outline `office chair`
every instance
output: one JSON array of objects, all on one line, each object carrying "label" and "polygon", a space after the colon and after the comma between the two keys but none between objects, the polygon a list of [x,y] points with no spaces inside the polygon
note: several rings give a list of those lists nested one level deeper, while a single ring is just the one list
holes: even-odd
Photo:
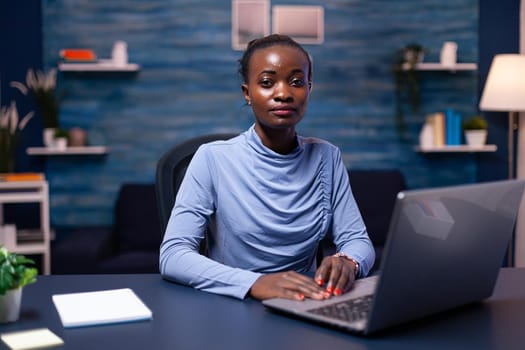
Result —
[{"label": "office chair", "polygon": [[200,145],[217,140],[226,140],[234,137],[238,135],[237,133],[218,133],[199,136],[192,138],[174,146],[163,154],[157,163],[155,187],[161,227],[161,233],[163,236],[175,201],[175,198],[188,166],[193,156]]}]

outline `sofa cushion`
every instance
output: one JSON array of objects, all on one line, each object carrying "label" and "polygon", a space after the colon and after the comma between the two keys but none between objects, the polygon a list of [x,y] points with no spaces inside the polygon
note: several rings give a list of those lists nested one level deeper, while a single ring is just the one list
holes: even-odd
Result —
[{"label": "sofa cushion", "polygon": [[118,246],[117,250],[122,251],[147,250],[158,251],[161,241],[161,236],[159,218],[156,199],[155,188],[153,184],[122,184],[116,204],[115,221],[114,225],[116,242]]},{"label": "sofa cushion", "polygon": [[381,246],[385,244],[391,217],[396,199],[398,193],[406,188],[406,186],[403,174],[396,168],[391,170],[350,170],[349,173],[351,187],[371,240],[377,246]]}]

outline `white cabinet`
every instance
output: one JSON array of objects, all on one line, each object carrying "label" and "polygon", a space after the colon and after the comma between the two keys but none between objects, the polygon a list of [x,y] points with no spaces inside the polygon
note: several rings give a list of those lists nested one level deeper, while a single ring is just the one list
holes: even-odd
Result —
[{"label": "white cabinet", "polygon": [[[44,180],[38,180],[36,181],[4,181],[0,182],[0,225],[3,225],[3,205],[7,203],[39,203],[40,209],[40,228],[31,232],[17,232],[17,238],[13,247],[9,247],[9,250],[13,252],[26,255],[33,254],[42,254],[43,272],[46,275],[51,273],[50,240],[50,224],[48,183]],[[24,237],[21,237],[22,233]]]}]

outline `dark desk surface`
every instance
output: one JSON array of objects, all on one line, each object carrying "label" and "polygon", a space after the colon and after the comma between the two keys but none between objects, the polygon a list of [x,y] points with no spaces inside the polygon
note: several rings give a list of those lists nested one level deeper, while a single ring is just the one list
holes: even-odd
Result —
[{"label": "dark desk surface", "polygon": [[[305,349],[404,349],[462,349],[523,349],[525,345],[525,269],[502,269],[494,295],[486,301],[388,331],[369,338],[355,336],[279,315],[269,311],[257,301],[250,299],[243,301],[198,291],[162,280],[159,275],[62,275],[40,276],[37,283],[24,288],[21,317],[16,323],[0,326],[0,333],[18,330],[47,327],[63,339],[65,349],[187,349],[284,349],[288,350]],[[63,328],[51,299],[52,294],[118,288],[129,287],[153,310],[153,321],[68,329]],[[0,348],[6,348],[4,343],[0,341]]]}]

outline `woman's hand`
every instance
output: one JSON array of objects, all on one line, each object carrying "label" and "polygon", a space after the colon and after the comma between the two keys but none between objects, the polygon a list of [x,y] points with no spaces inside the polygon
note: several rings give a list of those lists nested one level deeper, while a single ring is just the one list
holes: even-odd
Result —
[{"label": "woman's hand", "polygon": [[341,295],[350,289],[355,279],[357,272],[357,264],[350,259],[343,256],[329,256],[324,258],[320,266],[317,270],[315,276],[315,282],[320,286],[325,286],[327,294]]},{"label": "woman's hand", "polygon": [[257,279],[250,289],[250,293],[252,297],[261,300],[278,297],[283,298],[299,300],[303,300],[306,298],[321,300],[329,297],[329,294],[311,278],[303,275],[294,271],[283,272],[263,275]]}]

